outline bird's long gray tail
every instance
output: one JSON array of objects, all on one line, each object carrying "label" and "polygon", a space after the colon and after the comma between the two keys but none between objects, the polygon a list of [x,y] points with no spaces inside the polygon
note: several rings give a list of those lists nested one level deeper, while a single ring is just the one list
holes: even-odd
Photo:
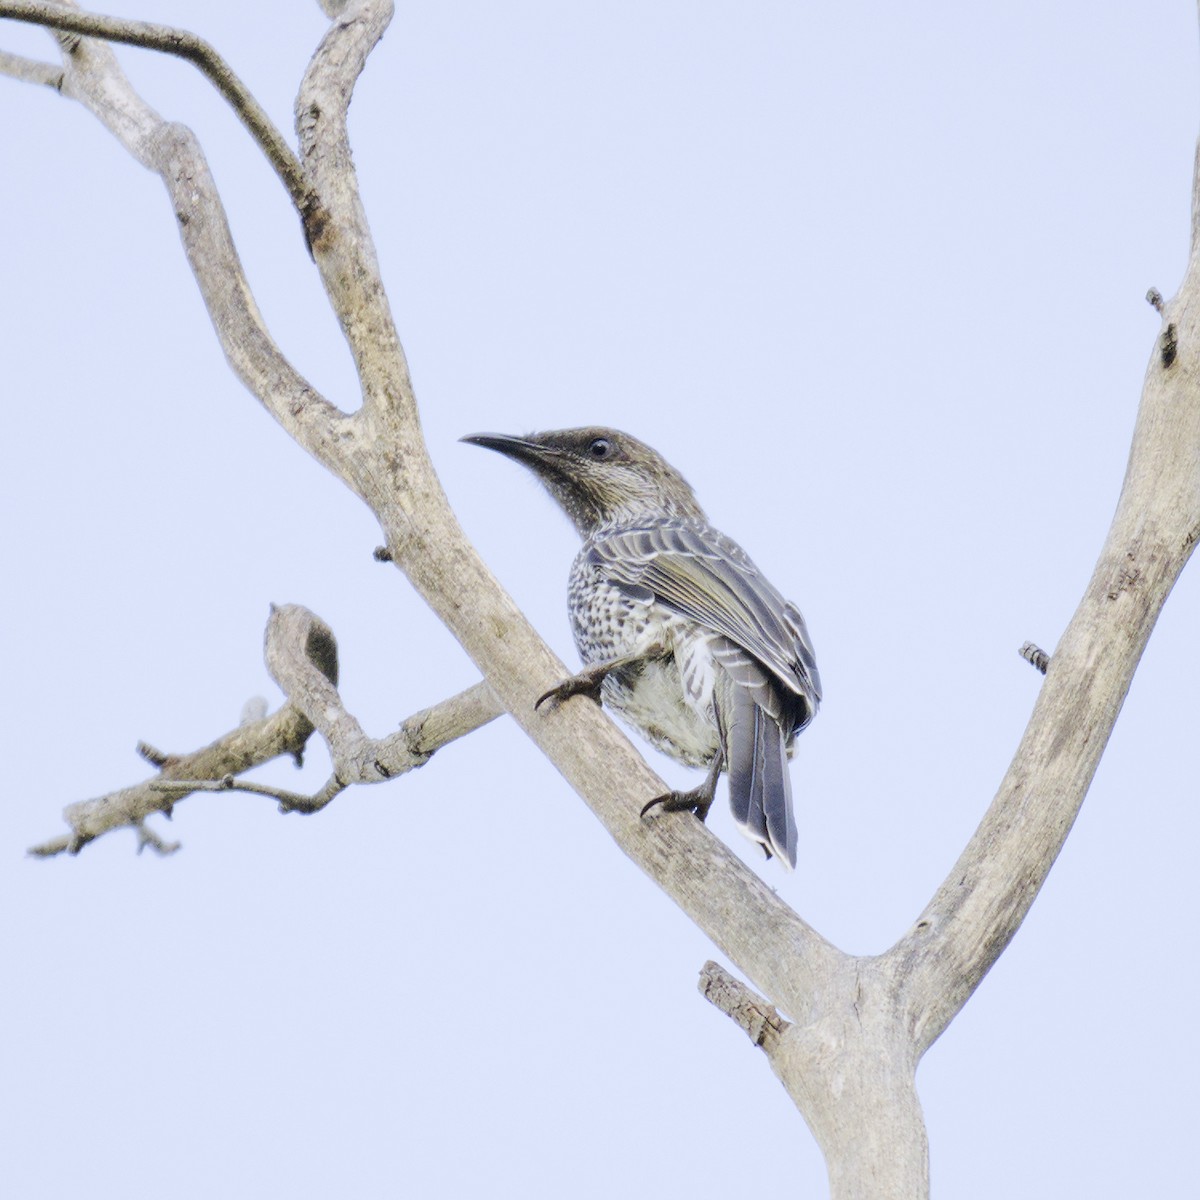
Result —
[{"label": "bird's long gray tail", "polygon": [[725,746],[731,809],[735,820],[745,833],[791,869],[796,866],[798,835],[793,813],[785,734],[778,721],[757,703],[751,690],[727,679],[719,685],[717,700]]}]

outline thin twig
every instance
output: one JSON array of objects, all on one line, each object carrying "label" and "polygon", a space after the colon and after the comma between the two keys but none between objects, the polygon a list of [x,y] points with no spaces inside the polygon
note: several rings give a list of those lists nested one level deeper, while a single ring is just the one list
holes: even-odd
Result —
[{"label": "thin twig", "polygon": [[138,834],[138,844],[137,851],[139,855],[147,847],[153,850],[161,857],[172,855],[180,849],[181,843],[177,841],[169,842],[164,839],[146,824],[139,822],[136,827]]},{"label": "thin twig", "polygon": [[166,765],[171,757],[143,740],[139,740],[135,747],[135,752],[142,758],[153,766],[160,769]]},{"label": "thin twig", "polygon": [[74,850],[76,840],[73,835],[61,835],[29,848],[27,854],[32,857],[53,857],[66,852]]},{"label": "thin twig", "polygon": [[[356,783],[372,783],[390,779],[424,765],[438,748],[491,721],[504,711],[491,687],[485,681],[409,718],[397,732],[380,739],[369,738],[345,707],[336,687],[336,644],[331,631],[314,613],[298,604],[273,607],[267,624],[265,654],[268,670],[296,707],[311,721],[328,746],[336,778],[344,787]],[[330,659],[334,664],[332,680],[326,664]]]},{"label": "thin twig", "polygon": [[89,842],[117,828],[140,827],[147,817],[157,813],[169,814],[176,802],[196,788],[167,793],[158,786],[169,780],[216,780],[248,770],[284,755],[299,756],[312,732],[312,725],[293,705],[285,704],[275,714],[249,725],[240,725],[196,752],[179,755],[161,755],[160,775],[93,799],[70,804],[63,814],[72,832],[29,848],[29,855],[48,858],[64,852],[77,853]]},{"label": "thin twig", "polygon": [[260,147],[287,190],[306,229],[323,224],[320,200],[300,161],[251,92],[212,45],[192,32],[164,25],[65,8],[36,0],[0,0],[0,17],[62,31],[162,52],[182,58],[197,67],[221,93]]},{"label": "thin twig", "polygon": [[[425,765],[437,749],[495,719],[504,711],[491,687],[485,681],[409,717],[398,730],[380,739],[369,738],[346,709],[334,683],[338,676],[336,641],[327,626],[308,610],[296,605],[272,609],[267,628],[267,659],[273,675],[288,694],[288,702],[273,716],[240,725],[201,751],[183,755],[167,754],[141,741],[138,754],[160,768],[160,774],[137,785],[69,806],[63,813],[73,832],[30,848],[31,856],[51,857],[64,852],[77,853],[85,844],[116,828],[133,827],[139,831],[139,849],[147,845],[161,853],[169,845],[146,831],[145,819],[156,812],[169,815],[177,801],[197,792],[237,791],[274,798],[283,812],[317,813],[353,783],[385,782]],[[237,778],[246,771],[286,754],[299,760],[315,725],[325,739],[334,763],[333,775],[316,794],[307,795]]]},{"label": "thin twig", "polygon": [[311,796],[247,780],[239,780],[230,774],[219,780],[193,780],[163,781],[151,785],[157,790],[167,795],[185,795],[197,792],[222,792],[233,791],[271,798],[277,801],[281,812],[297,811],[307,814],[317,813],[348,786],[333,775],[317,793]]},{"label": "thin twig", "polygon": [[168,123],[137,94],[121,70],[111,45],[104,40],[84,39],[67,55],[63,94],[80,102],[111,132],[137,161],[160,177],[167,189],[188,261],[232,370],[288,433],[312,455],[335,472],[343,471],[353,443],[354,419],[341,412],[301,376],[270,335],[237,253],[223,206],[202,151],[192,131],[178,123]]},{"label": "thin twig", "polygon": [[[308,795],[226,775],[216,780],[164,780],[151,785],[164,796],[175,797],[197,792],[237,791],[276,799],[281,812],[318,813],[351,784],[381,782],[396,778],[427,763],[437,749],[493,720],[503,711],[490,686],[484,681],[408,718],[397,732],[380,739],[368,739],[345,710],[336,691],[328,692],[314,680],[302,680],[305,667],[298,665],[283,673],[304,703],[322,710],[322,730],[336,765],[341,765],[317,793]],[[296,605],[286,610],[273,610],[272,619],[291,624],[284,630],[277,625],[271,637],[303,634],[309,646],[308,662],[312,662],[312,629],[332,639],[327,628],[312,614]],[[356,773],[351,779],[342,775],[341,771]],[[318,668],[317,674],[325,681],[324,673]]]}]

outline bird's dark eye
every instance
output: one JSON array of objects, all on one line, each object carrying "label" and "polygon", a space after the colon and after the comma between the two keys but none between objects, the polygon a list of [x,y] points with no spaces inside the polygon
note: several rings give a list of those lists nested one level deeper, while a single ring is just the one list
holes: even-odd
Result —
[{"label": "bird's dark eye", "polygon": [[613,447],[609,439],[603,437],[599,437],[589,442],[588,451],[592,458],[600,460],[607,459],[611,455]]}]

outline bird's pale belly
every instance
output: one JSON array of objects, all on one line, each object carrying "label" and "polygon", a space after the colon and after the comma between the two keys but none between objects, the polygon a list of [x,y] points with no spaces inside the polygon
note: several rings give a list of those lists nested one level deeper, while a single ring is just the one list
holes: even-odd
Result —
[{"label": "bird's pale belly", "polygon": [[658,749],[689,766],[709,765],[719,746],[718,732],[711,706],[699,707],[686,702],[684,686],[676,659],[672,657],[642,660],[638,665],[615,672],[605,679],[602,690],[604,701]]}]

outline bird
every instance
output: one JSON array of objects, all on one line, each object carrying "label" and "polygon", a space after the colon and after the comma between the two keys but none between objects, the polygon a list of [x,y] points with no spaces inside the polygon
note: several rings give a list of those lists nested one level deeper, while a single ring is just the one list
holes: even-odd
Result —
[{"label": "bird", "polygon": [[821,701],[821,685],[812,644],[802,613],[764,577],[740,546],[711,525],[685,478],[651,447],[622,431],[597,426],[515,436],[487,433],[467,435],[461,441],[498,452],[530,469],[570,518],[584,542],[569,575],[568,604],[571,627],[585,669],[543,694],[536,705],[584,694],[605,703],[655,747],[688,766],[708,768],[703,783],[690,791],[673,791],[650,801],[642,810],[690,811],[704,822],[713,803],[721,772],[728,775],[730,806],[737,825],[770,856],[794,869],[798,842],[788,767],[796,734],[812,721]]}]

